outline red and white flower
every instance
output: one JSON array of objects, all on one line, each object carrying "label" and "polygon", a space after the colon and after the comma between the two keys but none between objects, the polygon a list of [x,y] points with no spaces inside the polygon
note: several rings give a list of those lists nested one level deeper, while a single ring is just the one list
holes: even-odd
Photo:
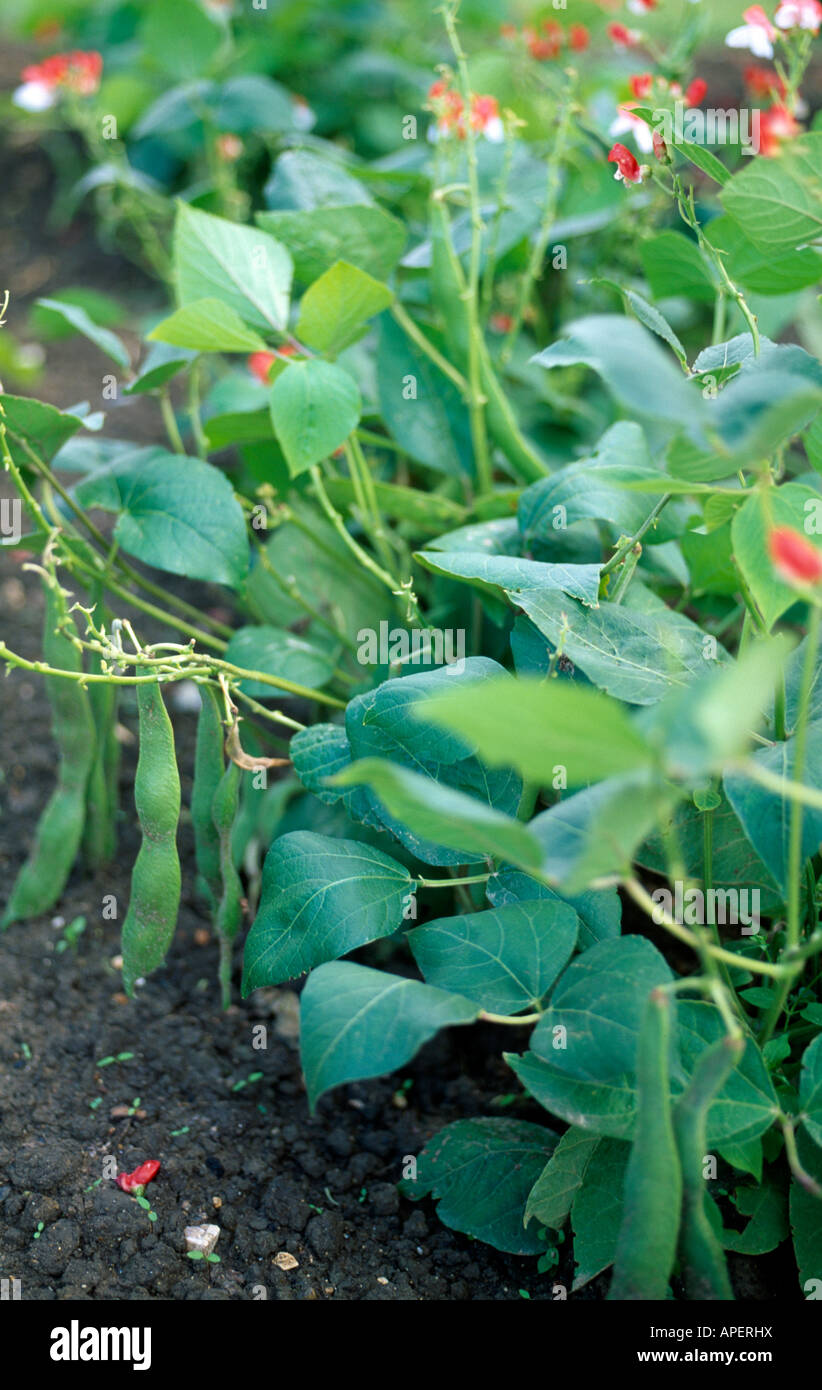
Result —
[{"label": "red and white flower", "polygon": [[72,92],[81,96],[91,96],[99,90],[103,64],[101,53],[94,51],[75,51],[69,53],[54,55],[39,64],[27,66],[22,73],[22,85],[15,90],[12,96],[13,103],[22,109],[30,111],[43,111],[55,106],[62,92]]},{"label": "red and white flower", "polygon": [[767,14],[761,6],[755,5],[748,8],[744,13],[745,24],[728,32],[725,41],[727,47],[748,49],[755,57],[770,59],[774,56],[773,44],[778,35],[778,31],[771,22]]},{"label": "red and white flower", "polygon": [[657,7],[658,0],[627,0],[627,8],[633,13],[639,15],[644,15],[650,12]]},{"label": "red and white flower", "polygon": [[639,164],[636,158],[628,148],[620,143],[616,143],[608,155],[609,162],[617,163],[614,179],[636,184],[641,184],[649,171],[648,166]]},{"label": "red and white flower", "polygon": [[775,25],[782,30],[799,29],[810,31],[814,34],[818,34],[822,25],[822,4],[817,0],[785,0],[778,7],[775,17]]},{"label": "red and white flower", "polygon": [[[441,137],[455,135],[459,140],[466,137],[466,125],[463,99],[459,93],[450,88],[446,82],[440,80],[431,85],[428,95],[430,108],[436,117],[435,124],[429,128],[428,138],[435,141]],[[471,101],[470,122],[471,129],[493,143],[504,141],[505,131],[497,100],[492,96],[472,95]]]},{"label": "red and white flower", "polygon": [[642,36],[638,31],[630,29],[617,21],[608,25],[607,30],[608,35],[618,48],[634,48],[642,41]]}]

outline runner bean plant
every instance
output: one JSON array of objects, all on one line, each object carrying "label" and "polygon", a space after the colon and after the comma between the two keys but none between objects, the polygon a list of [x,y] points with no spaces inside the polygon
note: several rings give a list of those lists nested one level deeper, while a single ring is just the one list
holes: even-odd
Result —
[{"label": "runner bean plant", "polygon": [[[25,660],[3,636],[2,661],[44,677],[52,707],[57,783],[4,909],[6,928],[57,906],[70,876],[110,864],[126,819],[142,834],[122,936],[124,988],[139,1001],[168,952],[179,912],[181,784],[167,692],[193,682],[201,696],[190,803],[199,893],[219,938],[221,999],[232,1002],[234,943],[245,932],[241,994],[301,978],[301,1056],[310,1109],[339,1087],[406,1069],[439,1030],[477,1028],[499,1043],[509,1089],[396,1163],[408,1198],[432,1196],[446,1225],[553,1270],[568,1238],[574,1290],[610,1269],[610,1299],[733,1299],[735,1257],[763,1255],[792,1240],[801,1296],[822,1297],[822,653],[822,373],[818,300],[822,238],[822,131],[802,95],[822,20],[816,0],[751,9],[728,37],[751,125],[719,123],[697,63],[708,6],[633,5],[625,23],[593,4],[493,36],[447,1],[429,27],[429,72],[404,71],[389,150],[332,138],[354,103],[341,97],[310,136],[294,122],[293,95],[245,69],[230,6],[167,0],[174,22],[192,24],[202,68],[146,103],[102,163],[107,65],[122,63],[114,36],[95,58],[82,48],[24,72],[17,101],[84,134],[105,229],[154,271],[172,296],[151,321],[139,360],[77,300],[50,298],[45,308],[115,362],[102,399],[154,409],[168,446],[134,447],[88,407],[62,410],[7,390],[0,397],[0,453],[28,524],[13,551],[44,587],[43,659]],[[132,794],[122,795],[120,721],[136,724],[140,750]],[[155,11],[137,37],[162,70]]]}]

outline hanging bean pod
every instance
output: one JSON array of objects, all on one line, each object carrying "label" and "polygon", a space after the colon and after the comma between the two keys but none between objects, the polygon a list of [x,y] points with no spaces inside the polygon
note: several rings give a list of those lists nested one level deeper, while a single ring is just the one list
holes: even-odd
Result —
[{"label": "hanging bean pod", "polygon": [[[0,926],[6,927],[17,920],[41,914],[53,906],[61,894],[79,850],[86,818],[85,803],[86,791],[95,755],[95,731],[88,694],[78,681],[64,677],[46,677],[46,684],[52,715],[52,731],[59,753],[57,785],[38,822],[32,849],[15,882]],[[43,648],[44,660],[52,667],[78,672],[82,670],[82,656],[65,629],[73,627],[72,620],[67,616],[64,599],[56,580],[45,579],[46,603]]]},{"label": "hanging bean pod", "polygon": [[222,890],[222,881],[220,865],[220,837],[212,815],[214,797],[224,771],[223,732],[220,714],[219,698],[212,687],[204,685],[200,687],[202,701],[197,727],[193,786],[191,800],[191,816],[195,842],[195,856],[200,879],[200,886],[212,909],[216,909]]},{"label": "hanging bean pod", "polygon": [[666,1297],[676,1254],[682,1199],[682,1177],[671,1112],[668,1063],[671,1001],[663,992],[654,989],[646,1005],[639,1036],[637,1060],[638,1108],[635,1133],[625,1181],[623,1221],[619,1233],[613,1279],[607,1299],[614,1301],[662,1300]]},{"label": "hanging bean pod", "polygon": [[181,875],[176,839],[181,800],[172,726],[157,682],[138,685],[139,735],[140,745],[135,784],[135,803],[142,832],[142,843],[132,874],[130,902],[122,930],[123,980],[126,992],[133,996],[135,982],[162,964],[174,933],[180,901]]}]

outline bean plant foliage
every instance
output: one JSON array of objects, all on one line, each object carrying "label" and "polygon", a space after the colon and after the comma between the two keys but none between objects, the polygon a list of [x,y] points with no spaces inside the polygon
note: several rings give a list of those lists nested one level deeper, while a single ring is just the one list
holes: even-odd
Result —
[{"label": "bean plant foliage", "polygon": [[[91,295],[57,295],[37,306],[41,328],[90,338],[106,367],[102,402],[59,409],[13,389],[14,353],[4,354],[0,449],[25,519],[14,550],[44,585],[43,660],[29,662],[0,642],[3,662],[45,676],[60,757],[55,788],[5,907],[5,928],[56,906],[75,863],[92,871],[114,858],[123,813],[143,834],[122,931],[124,988],[138,997],[170,948],[180,902],[180,780],[164,690],[194,682],[201,694],[191,804],[200,894],[220,940],[222,1001],[232,1001],[234,946],[243,934],[242,995],[302,976],[301,1058],[312,1111],[337,1087],[402,1070],[443,1028],[493,1031],[511,1080],[481,1116],[456,1120],[396,1168],[407,1198],[433,1197],[445,1225],[552,1270],[571,1239],[577,1289],[612,1267],[611,1299],[732,1299],[728,1254],[763,1255],[792,1240],[800,1291],[814,1298],[822,1286],[822,892],[822,364],[819,360],[822,130],[800,95],[822,17],[814,1],[752,9],[727,38],[746,58],[747,105],[761,118],[758,144],[697,131],[707,97],[696,67],[709,6],[632,5],[624,23],[591,2],[496,32],[449,0],[403,63],[386,55],[370,125],[351,94],[357,65],[341,61],[315,111],[269,74],[272,16],[233,15],[231,4],[170,0],[85,29],[75,15],[77,51],[26,69],[17,119],[72,129],[90,161],[73,200],[91,199],[103,235],[155,274],[161,293],[137,357]],[[117,414],[148,398],[167,444],[137,447],[117,436]],[[119,719],[140,725],[134,799],[118,806]],[[140,623],[165,625],[165,641],[148,640]]]}]

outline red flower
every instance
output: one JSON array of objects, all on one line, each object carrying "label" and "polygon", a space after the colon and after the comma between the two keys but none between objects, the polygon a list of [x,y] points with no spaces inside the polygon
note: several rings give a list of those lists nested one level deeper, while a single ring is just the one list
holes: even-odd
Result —
[{"label": "red flower", "polygon": [[793,587],[805,587],[819,583],[822,579],[822,552],[801,534],[786,526],[778,526],[771,531],[769,541],[770,554],[773,565],[782,580]]},{"label": "red flower", "polygon": [[608,158],[609,162],[614,162],[618,166],[615,172],[615,179],[638,184],[642,183],[647,171],[646,166],[640,166],[634,155],[627,147],[620,143],[616,143],[610,152]]},{"label": "red flower", "polygon": [[262,384],[267,385],[270,371],[277,359],[275,353],[264,351],[259,351],[250,355],[247,361],[248,368],[252,373]]},{"label": "red flower", "polygon": [[761,115],[759,135],[759,153],[768,158],[778,155],[783,141],[794,137],[801,132],[801,128],[789,110],[784,105],[775,105]]},{"label": "red flower", "polygon": [[653,134],[653,148],[655,157],[662,162],[669,162],[669,152],[666,143],[660,134],[656,130]]},{"label": "red flower", "polygon": [[695,78],[688,87],[685,93],[685,101],[689,107],[699,107],[707,94],[708,86],[707,82],[701,78]]},{"label": "red flower", "polygon": [[750,65],[745,69],[744,80],[746,85],[754,95],[765,99],[775,96],[782,98],[786,95],[785,83],[777,74],[757,65]]},{"label": "red flower", "polygon": [[525,29],[524,36],[531,56],[539,60],[550,60],[556,58],[561,52],[563,33],[561,28],[555,21],[549,21],[544,25],[545,37],[539,36],[533,29]]},{"label": "red flower", "polygon": [[141,1195],[144,1187],[155,1177],[161,1166],[160,1162],[156,1160],[147,1160],[130,1173],[123,1172],[117,1175],[116,1182],[119,1187],[127,1193]]},{"label": "red flower", "polygon": [[505,334],[509,332],[514,324],[514,320],[511,315],[503,313],[497,313],[492,315],[489,321],[489,325],[492,331],[499,334]]},{"label": "red flower", "polygon": [[590,41],[590,36],[589,31],[585,25],[577,23],[570,26],[568,38],[570,47],[573,51],[581,52],[588,48]]},{"label": "red flower", "polygon": [[631,76],[629,82],[632,93],[638,100],[646,99],[650,94],[653,84],[653,76],[650,72]]}]

